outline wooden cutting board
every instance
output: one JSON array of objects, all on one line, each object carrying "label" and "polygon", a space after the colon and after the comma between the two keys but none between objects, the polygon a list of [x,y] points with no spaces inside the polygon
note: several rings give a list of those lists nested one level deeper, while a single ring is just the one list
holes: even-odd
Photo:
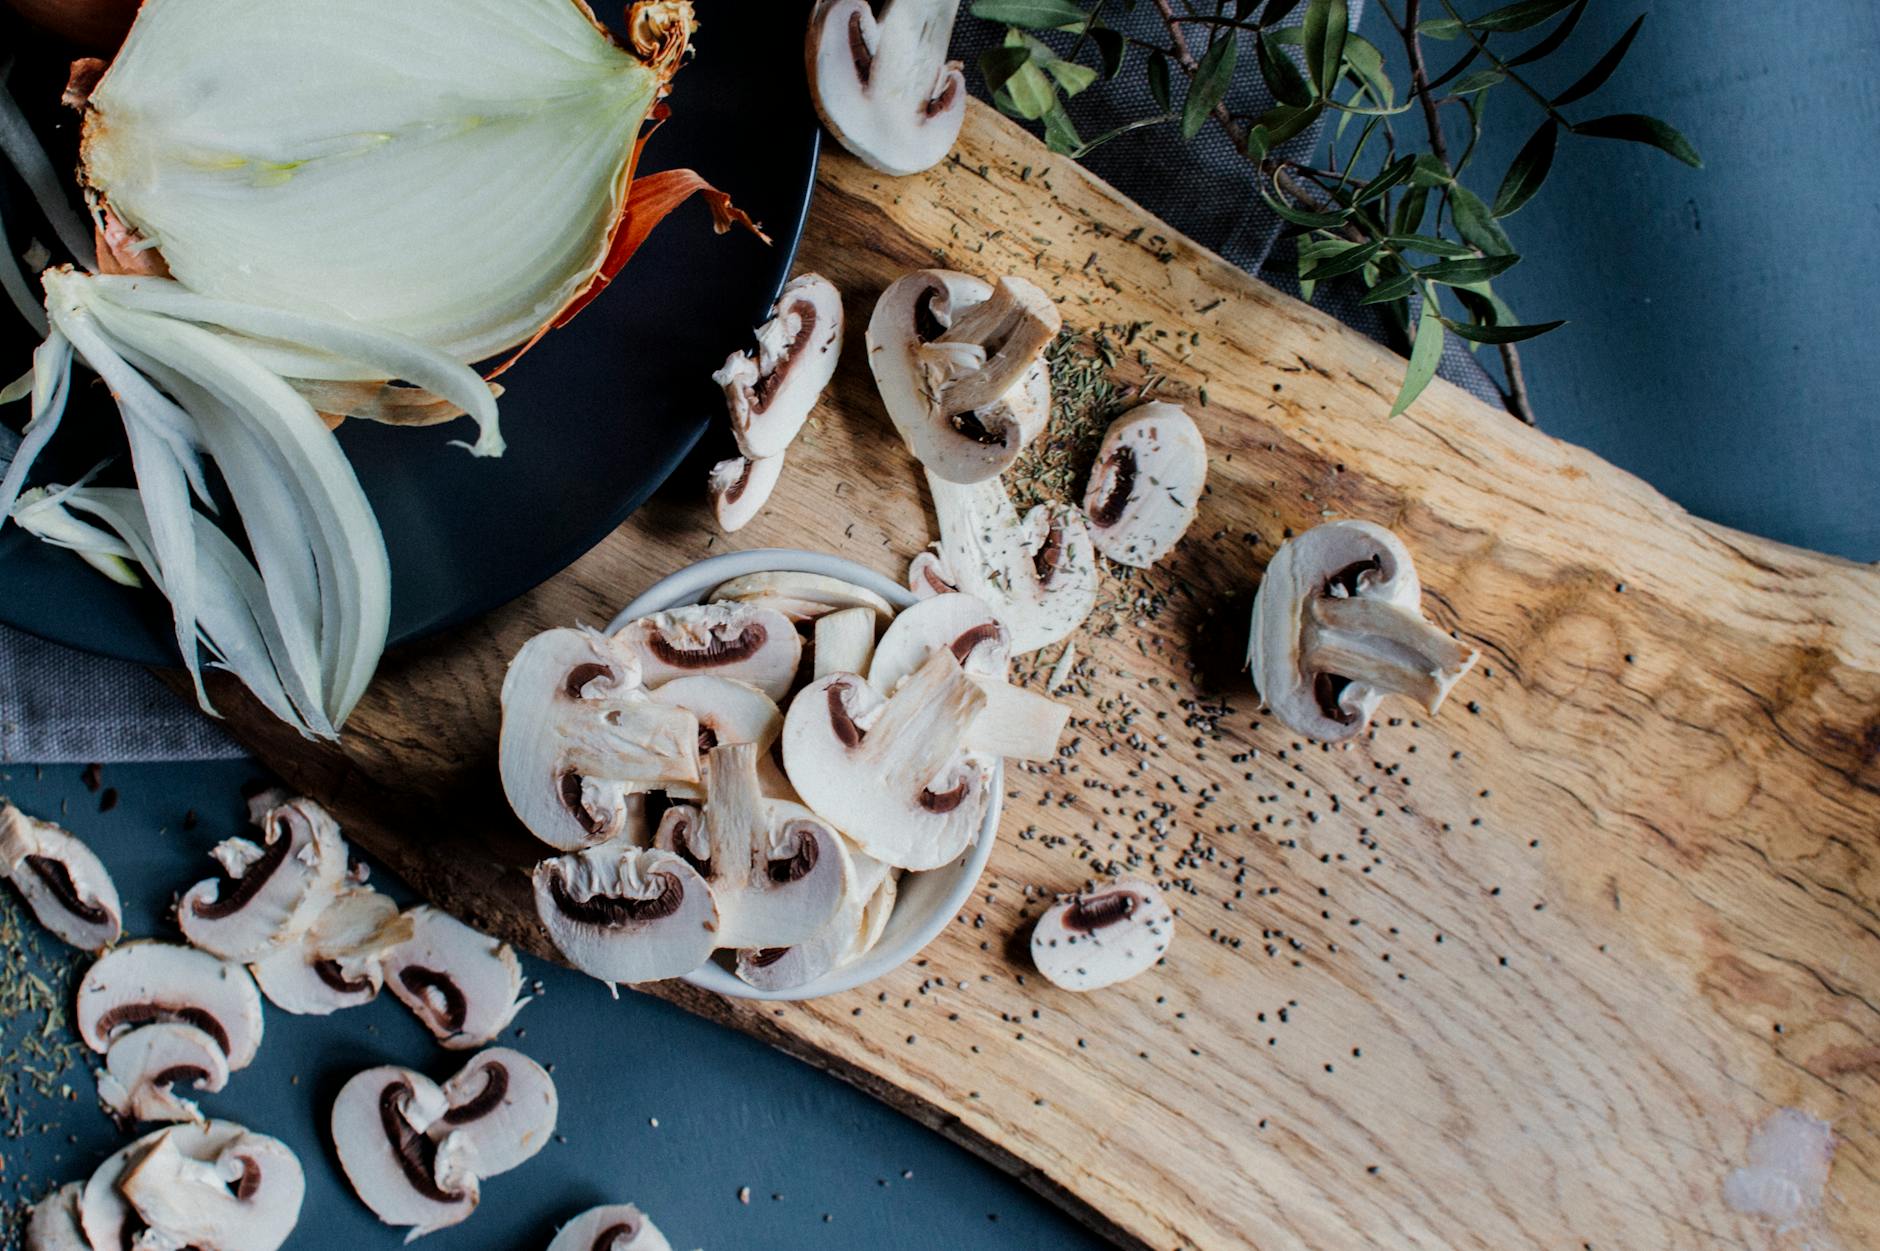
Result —
[{"label": "wooden cutting board", "polygon": [[[1643,483],[1437,382],[1405,417],[1386,418],[1404,363],[1326,316],[1259,285],[976,104],[952,164],[907,181],[879,177],[837,151],[826,156],[801,259],[847,294],[844,365],[763,518],[730,540],[715,534],[696,483],[677,483],[572,568],[483,621],[389,657],[337,748],[304,744],[224,686],[233,728],[288,780],[333,807],[351,836],[432,899],[526,949],[552,956],[531,913],[523,870],[540,850],[511,819],[496,782],[497,690],[508,656],[540,628],[600,622],[656,578],[715,551],[773,545],[824,548],[897,576],[933,535],[922,481],[881,411],[866,369],[861,332],[878,291],[912,266],[1023,274],[1055,295],[1069,327],[1108,335],[1123,379],[1189,405],[1212,447],[1211,490],[1179,557],[1144,579],[1106,582],[1106,605],[1079,639],[1070,746],[1051,769],[1013,772],[1001,838],[976,898],[921,961],[864,990],[801,1006],[729,1003],[673,984],[656,992],[837,1073],[1017,1173],[1126,1245],[1157,1248],[1872,1247],[1880,1239],[1880,573],[1694,520]],[[1396,529],[1417,556],[1430,614],[1483,652],[1439,720],[1393,706],[1361,742],[1327,750],[1264,719],[1238,661],[1250,596],[1281,537],[1333,517],[1365,517]],[[1181,922],[1165,968],[1082,998],[1043,985],[1022,955],[1038,902],[1115,866],[1171,883]],[[1751,1135],[1768,1125],[1792,1152],[1832,1147],[1829,1175],[1748,1173]],[[1794,1209],[1778,1219],[1746,1211],[1781,1199]],[[553,499],[517,500],[518,525]]]}]

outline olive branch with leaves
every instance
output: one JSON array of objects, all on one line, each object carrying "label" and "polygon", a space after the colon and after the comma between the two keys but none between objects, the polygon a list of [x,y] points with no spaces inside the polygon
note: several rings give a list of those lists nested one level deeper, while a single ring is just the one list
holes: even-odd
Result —
[{"label": "olive branch with leaves", "polygon": [[[1559,52],[1581,20],[1590,0],[1519,0],[1476,16],[1463,16],[1451,0],[1438,0],[1443,15],[1425,16],[1422,0],[1375,0],[1402,41],[1409,69],[1409,89],[1400,93],[1377,46],[1348,28],[1347,0],[1305,0],[1298,22],[1284,24],[1303,0],[1150,0],[1168,37],[1165,43],[1117,30],[1104,15],[1136,9],[1139,0],[972,0],[972,15],[1008,27],[1002,45],[983,54],[978,65],[1000,110],[1041,124],[1049,148],[1077,159],[1125,132],[1172,124],[1189,140],[1213,121],[1252,165],[1257,192],[1275,214],[1298,229],[1299,278],[1305,299],[1322,280],[1354,276],[1366,289],[1360,303],[1376,305],[1410,346],[1408,368],[1390,415],[1404,412],[1436,373],[1446,334],[1498,349],[1503,363],[1502,398],[1510,412],[1531,425],[1534,421],[1516,344],[1564,325],[1561,321],[1521,323],[1492,284],[1520,260],[1503,224],[1542,188],[1561,134],[1648,144],[1696,168],[1701,158],[1683,134],[1659,118],[1625,112],[1576,120],[1563,111],[1592,95],[1613,75],[1641,29],[1643,14],[1568,88],[1549,96],[1520,71]],[[1462,181],[1478,151],[1488,97],[1509,83],[1543,115],[1505,172],[1491,200]],[[1113,80],[1140,62],[1154,111],[1086,141],[1066,104],[1101,79]],[[1236,115],[1226,103],[1248,49],[1274,104],[1256,116]],[[1275,154],[1275,148],[1336,114],[1324,167]],[[1416,109],[1424,122],[1427,150],[1401,148],[1393,120]],[[1425,39],[1457,46],[1453,62],[1433,76],[1426,67]],[[1445,110],[1466,116],[1467,140],[1453,158]],[[1523,49],[1506,51],[1504,37],[1553,25]],[[1056,32],[1058,49],[1039,36]],[[1340,151],[1353,125],[1357,136]]]}]

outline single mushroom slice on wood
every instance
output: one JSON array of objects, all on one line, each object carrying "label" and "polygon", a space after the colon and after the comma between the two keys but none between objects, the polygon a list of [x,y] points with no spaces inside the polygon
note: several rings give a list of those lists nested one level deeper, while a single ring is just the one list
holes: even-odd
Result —
[{"label": "single mushroom slice on wood", "polygon": [[[608,844],[540,862],[532,874],[536,910],[555,946],[575,968],[609,984],[650,982],[685,975],[707,960],[717,944],[718,910],[706,881],[695,866],[672,851]],[[675,804],[661,825],[662,832],[674,813],[689,809],[696,825],[697,809]]]},{"label": "single mushroom slice on wood", "polygon": [[809,622],[829,613],[852,607],[864,607],[872,610],[883,623],[894,616],[894,607],[875,592],[834,576],[784,570],[759,572],[734,578],[718,586],[710,597],[713,603],[741,603],[775,610],[793,623]]},{"label": "single mushroom slice on wood", "polygon": [[1093,543],[1103,555],[1120,564],[1141,568],[1152,566],[1174,548],[1194,520],[1207,475],[1207,449],[1198,428],[1182,407],[1153,400],[1131,410],[1111,424],[1101,444],[1087,484],[1083,502]]},{"label": "single mushroom slice on wood", "polygon": [[522,982],[520,965],[512,948],[474,930],[448,914],[426,905],[407,911],[413,935],[387,953],[383,960],[385,983],[447,1049],[466,1049],[484,1046],[506,1027],[528,1000],[519,998]]},{"label": "single mushroom slice on wood", "polygon": [[44,1196],[31,1209],[25,1230],[24,1251],[93,1251],[92,1244],[86,1239],[79,1219],[79,1204],[83,1189],[83,1183],[72,1182],[64,1185]]},{"label": "single mushroom slice on wood", "polygon": [[615,633],[614,638],[630,649],[640,662],[644,683],[650,690],[682,676],[705,673],[747,682],[778,701],[786,695],[801,657],[801,640],[788,618],[764,605],[739,603],[711,603],[679,607],[634,620]]},{"label": "single mushroom slice on wood", "polygon": [[1330,521],[1282,544],[1270,562],[1255,600],[1247,659],[1262,700],[1281,722],[1298,733],[1332,743],[1362,733],[1385,695],[1394,693],[1415,700],[1434,716],[1455,683],[1473,664],[1478,654],[1431,625],[1422,615],[1420,586],[1409,551],[1391,531],[1366,521]]},{"label": "single mushroom slice on wood", "polygon": [[766,799],[759,785],[755,748],[749,744],[727,744],[705,756],[706,801],[702,809],[702,830],[708,853],[705,877],[720,913],[716,942],[721,947],[784,947],[810,938],[835,914],[852,875],[845,842],[819,815],[798,804]]},{"label": "single mushroom slice on wood", "polygon": [[938,164],[952,150],[965,115],[967,94],[961,64],[946,58],[959,0],[887,0],[879,18],[868,0],[820,0],[811,15],[806,44],[806,63],[812,98],[819,116],[842,145],[871,167],[896,176],[915,174]]},{"label": "single mushroom slice on wood", "polygon": [[[776,796],[788,785],[770,754],[782,730],[782,714],[770,696],[746,683],[713,675],[694,675],[669,681],[651,694],[654,700],[692,713],[698,724],[698,750],[701,761],[716,746],[731,743],[750,743],[756,747],[766,795]],[[697,784],[672,782],[664,791],[672,799],[697,800],[704,796],[703,782]]]},{"label": "single mushroom slice on wood", "polygon": [[537,1154],[553,1134],[558,1116],[558,1093],[549,1073],[532,1059],[512,1049],[496,1047],[479,1052],[441,1087],[449,1106],[428,1131],[433,1138],[456,1136],[466,1167],[482,1180],[512,1170]]},{"label": "single mushroom slice on wood", "polygon": [[278,949],[248,966],[262,992],[273,1005],[296,1015],[325,1015],[340,1009],[362,1005],[374,999],[383,985],[383,957],[413,934],[412,922],[389,897],[366,887],[354,886],[343,889],[298,940]]},{"label": "single mushroom slice on wood", "polygon": [[299,936],[334,897],[346,873],[348,854],[337,824],[319,805],[308,799],[296,799],[271,809],[261,821],[261,842],[238,837],[225,840],[211,851],[222,872],[193,886],[183,894],[177,906],[178,923],[189,943],[228,960],[251,962]]},{"label": "single mushroom slice on wood", "polygon": [[[638,792],[697,782],[697,722],[688,712],[653,701],[641,684],[642,656],[663,646],[661,631],[640,631],[639,643],[586,630],[558,627],[532,637],[510,662],[501,691],[502,721],[498,761],[505,794],[518,817],[542,841],[563,851],[596,844],[631,832],[639,815],[630,797]],[[783,624],[794,648],[796,636]]]},{"label": "single mushroom slice on wood", "polygon": [[1034,964],[1047,979],[1064,989],[1081,992],[1099,989],[1131,978],[1161,960],[1173,937],[1174,917],[1157,886],[1140,879],[1128,878],[1060,901],[1044,913],[1034,926],[1030,944]]},{"label": "single mushroom slice on wood", "polygon": [[833,612],[816,619],[814,626],[813,677],[819,678],[833,672],[864,673],[868,671],[876,646],[877,614],[868,608],[856,607]]},{"label": "single mushroom slice on wood", "polygon": [[195,1026],[172,1021],[148,1024],[118,1035],[106,1052],[106,1068],[97,1074],[97,1090],[101,1105],[123,1127],[142,1121],[178,1122],[203,1120],[196,1104],[176,1093],[173,1087],[186,1083],[202,1093],[222,1091],[228,1076],[228,1060],[214,1038]]},{"label": "single mushroom slice on wood", "polygon": [[297,1223],[304,1194],[304,1176],[296,1155],[279,1140],[244,1129],[216,1146],[188,1126],[163,1131],[148,1149],[131,1163],[119,1183],[119,1190],[158,1239],[151,1239],[152,1246],[194,1247],[199,1251],[276,1251],[288,1238]]},{"label": "single mushroom slice on wood", "polygon": [[597,1206],[582,1213],[558,1230],[546,1251],[672,1251],[670,1243],[638,1208],[630,1204]]},{"label": "single mushroom slice on wood", "polygon": [[27,816],[11,803],[0,798],[0,875],[13,882],[41,924],[69,945],[96,952],[116,942],[121,935],[122,910],[117,891],[101,861],[82,841],[59,827]]},{"label": "single mushroom slice on wood", "polygon": [[785,456],[780,454],[754,459],[744,456],[734,457],[715,463],[708,476],[708,488],[719,527],[726,533],[736,532],[755,518],[772,493],[783,468]]},{"label": "single mushroom slice on wood", "polygon": [[895,867],[932,870],[955,859],[976,838],[990,799],[991,770],[987,761],[964,750],[965,733],[986,700],[947,650],[938,650],[887,699],[859,675],[833,674],[813,682],[793,700],[786,715],[783,739],[786,772],[807,804],[871,856]]},{"label": "single mushroom slice on wood", "polygon": [[804,273],[785,284],[766,322],[756,330],[757,354],[734,352],[712,379],[724,389],[733,430],[742,455],[753,462],[781,456],[794,440],[835,371],[841,346],[843,316],[840,294],[829,280],[815,273]]},{"label": "single mushroom slice on wood", "polygon": [[996,479],[969,485],[950,483],[929,472],[928,476],[940,531],[940,560],[954,587],[983,601],[1010,630],[1012,654],[1023,654],[1065,639],[1082,624],[1097,603],[1098,575],[1094,549],[1080,514],[1056,502],[1037,505],[1020,519],[1002,483]]},{"label": "single mushroom slice on wood", "polygon": [[868,907],[890,872],[887,866],[853,847],[847,847],[851,872],[838,908],[828,922],[809,938],[795,945],[745,948],[736,952],[735,974],[749,985],[764,990],[786,990],[803,986],[859,957],[863,950],[869,927]]},{"label": "single mushroom slice on wood", "polygon": [[479,1180],[453,1141],[433,1139],[429,1132],[450,1107],[442,1088],[418,1072],[397,1066],[383,1066],[362,1071],[347,1081],[335,1099],[330,1120],[333,1143],[342,1169],[360,1200],[385,1224],[411,1228],[407,1241],[463,1221],[473,1212],[480,1198]]},{"label": "single mushroom slice on wood", "polygon": [[250,974],[240,965],[190,947],[145,940],[123,944],[98,959],[84,975],[77,994],[75,1014],[79,1036],[94,1051],[105,1054],[117,1038],[128,1031],[157,1022],[180,1022],[208,1033],[226,1058],[229,1071],[239,1071],[252,1061],[262,1038],[263,1022],[260,997]]}]

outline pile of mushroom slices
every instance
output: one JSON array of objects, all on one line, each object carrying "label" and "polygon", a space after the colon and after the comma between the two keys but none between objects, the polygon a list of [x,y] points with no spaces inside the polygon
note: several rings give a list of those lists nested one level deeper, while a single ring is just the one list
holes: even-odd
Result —
[{"label": "pile of mushroom slices", "polygon": [[543,860],[532,873],[537,910],[552,940],[572,965],[610,983],[651,981],[690,973],[719,950],[731,950],[737,975],[759,989],[794,989],[863,957],[881,936],[896,900],[899,873],[947,866],[972,846],[987,816],[999,758],[1045,759],[1054,753],[1069,710],[1005,680],[1012,636],[987,605],[965,594],[938,595],[900,613],[875,593],[832,577],[779,571],[738,578],[717,588],[708,602],[641,617],[611,635],[583,629],[552,629],[531,639],[512,661],[504,684],[500,764],[506,795],[524,825],[563,855]]}]

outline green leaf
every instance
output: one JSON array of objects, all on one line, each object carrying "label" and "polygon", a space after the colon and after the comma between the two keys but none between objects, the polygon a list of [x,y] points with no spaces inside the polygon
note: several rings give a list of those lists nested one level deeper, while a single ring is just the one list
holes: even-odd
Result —
[{"label": "green leaf", "polygon": [[1464,108],[1470,123],[1470,136],[1467,144],[1455,163],[1454,169],[1458,177],[1466,170],[1477,151],[1483,131],[1484,115],[1492,97],[1483,91],[1463,97]]},{"label": "green leaf", "polygon": [[1512,253],[1494,256],[1461,258],[1441,261],[1418,269],[1417,273],[1428,280],[1449,285],[1480,282],[1494,277],[1512,267],[1520,258]]},{"label": "green leaf", "polygon": [[1415,156],[1407,156],[1387,166],[1367,183],[1356,199],[1356,203],[1364,203],[1380,196],[1409,178],[1415,169]]},{"label": "green leaf", "polygon": [[1458,80],[1452,90],[1455,95],[1468,95],[1491,88],[1506,80],[1505,73],[1497,69],[1485,69],[1467,75]]},{"label": "green leaf", "polygon": [[1255,124],[1248,128],[1245,151],[1248,157],[1256,162],[1264,161],[1271,147],[1271,140],[1265,125]]},{"label": "green leaf", "polygon": [[1419,320],[1405,377],[1389,415],[1394,418],[1404,412],[1424,390],[1436,374],[1443,348],[1443,322],[1434,299],[1426,297]]},{"label": "green leaf", "polygon": [[1320,281],[1350,273],[1362,268],[1381,249],[1381,241],[1373,240],[1363,244],[1355,244],[1349,248],[1316,264],[1308,271],[1301,274],[1301,280]]},{"label": "green leaf", "polygon": [[1550,170],[1556,148],[1559,129],[1558,123],[1550,118],[1544,121],[1516,155],[1503,179],[1495,199],[1492,211],[1496,218],[1505,217],[1519,210],[1540,188]]},{"label": "green leaf", "polygon": [[981,54],[978,61],[979,69],[990,91],[996,92],[1007,85],[1012,76],[1028,63],[1031,55],[1028,48],[1021,46],[1004,46],[990,49]]},{"label": "green leaf", "polygon": [[1348,32],[1349,18],[1346,0],[1309,0],[1302,23],[1307,68],[1320,94],[1329,96],[1342,71],[1343,51]]},{"label": "green leaf", "polygon": [[1399,251],[1417,251],[1450,258],[1457,258],[1474,255],[1469,248],[1448,240],[1414,233],[1395,233],[1387,241]]},{"label": "green leaf", "polygon": [[1099,75],[1096,69],[1074,62],[1056,58],[1044,62],[1044,68],[1056,81],[1067,97],[1073,97],[1094,83]]},{"label": "green leaf", "polygon": [[1527,50],[1508,59],[1504,63],[1511,68],[1546,58],[1562,46],[1578,24],[1586,9],[1589,0],[1576,0],[1563,22]]},{"label": "green leaf", "polygon": [[1477,323],[1458,322],[1445,317],[1441,319],[1442,324],[1461,337],[1478,343],[1503,344],[1524,341],[1552,331],[1565,324],[1564,320],[1522,325],[1484,325]]},{"label": "green leaf", "polygon": [[1451,214],[1457,230],[1466,241],[1485,253],[1496,255],[1510,253],[1512,248],[1507,237],[1481,199],[1466,187],[1457,182],[1450,189]]},{"label": "green leaf", "polygon": [[1468,25],[1475,30],[1485,32],[1514,32],[1528,29],[1550,19],[1573,4],[1576,0],[1516,0],[1518,1],[1475,18],[1468,19]]},{"label": "green leaf", "polygon": [[1642,143],[1658,148],[1694,168],[1702,168],[1703,163],[1697,151],[1681,133],[1662,120],[1641,114],[1615,114],[1572,125],[1571,129],[1574,134]]},{"label": "green leaf", "polygon": [[1261,76],[1277,102],[1294,106],[1304,106],[1311,102],[1313,92],[1289,56],[1275,47],[1270,36],[1262,35],[1256,39],[1256,55]]},{"label": "green leaf", "polygon": [[1615,44],[1579,79],[1552,100],[1554,107],[1562,107],[1582,99],[1599,89],[1616,70],[1641,28],[1646,15],[1640,14]]},{"label": "green leaf", "polygon": [[1170,114],[1161,114],[1138,119],[1134,121],[1122,124],[1088,141],[1069,153],[1073,158],[1080,159],[1091,151],[1125,133],[1144,128],[1163,124],[1173,120]]},{"label": "green leaf", "polygon": [[1441,186],[1451,182],[1452,178],[1446,166],[1431,153],[1421,153],[1416,156],[1416,166],[1413,178],[1414,185],[1425,187]]},{"label": "green leaf", "polygon": [[1118,31],[1105,27],[1093,29],[1090,34],[1098,49],[1104,78],[1113,79],[1119,75],[1125,64],[1128,45],[1126,38]]},{"label": "green leaf", "polygon": [[1418,186],[1413,183],[1412,188],[1404,194],[1393,217],[1393,232],[1401,236],[1415,231],[1421,224],[1426,213],[1430,189],[1425,186]]},{"label": "green leaf", "polygon": [[985,20],[1032,29],[1081,28],[1086,18],[1085,11],[1073,0],[974,0],[971,11],[972,15]]},{"label": "green leaf", "polygon": [[1237,53],[1237,40],[1235,31],[1228,30],[1211,44],[1196,67],[1183,106],[1181,127],[1183,138],[1192,138],[1198,133],[1217,104],[1224,99],[1231,84]]},{"label": "green leaf", "polygon": [[1323,113],[1323,101],[1315,101],[1303,108],[1283,104],[1274,106],[1254,121],[1267,131],[1269,145],[1276,146],[1302,133],[1312,125]]},{"label": "green leaf", "polygon": [[1384,303],[1405,298],[1415,286],[1416,278],[1415,274],[1403,274],[1379,283],[1364,295],[1358,302],[1363,305]]},{"label": "green leaf", "polygon": [[1170,112],[1170,68],[1166,57],[1160,50],[1151,53],[1147,69],[1148,86],[1152,97],[1163,112]]},{"label": "green leaf", "polygon": [[1349,219],[1350,211],[1341,209],[1335,212],[1316,212],[1297,208],[1280,200],[1262,184],[1259,189],[1261,196],[1272,210],[1284,220],[1296,225],[1312,228],[1334,228],[1342,225]]},{"label": "green leaf", "polygon": [[1067,155],[1077,155],[1086,147],[1061,102],[1054,102],[1052,106],[1043,116],[1045,141],[1052,151]]},{"label": "green leaf", "polygon": [[1026,120],[1039,120],[1058,103],[1056,91],[1051,79],[1029,58],[1014,70],[1005,83],[1003,90],[1014,114]]},{"label": "green leaf", "polygon": [[1354,78],[1379,104],[1389,107],[1395,105],[1395,87],[1385,69],[1382,52],[1366,39],[1353,32],[1348,34],[1344,50],[1345,61]]},{"label": "green leaf", "polygon": [[1428,90],[1433,92],[1461,74],[1484,50],[1478,46],[1472,46],[1448,68],[1428,83]]},{"label": "green leaf", "polygon": [[1417,27],[1418,33],[1434,39],[1445,41],[1454,39],[1462,35],[1463,29],[1461,22],[1448,18],[1438,18],[1421,21]]}]

